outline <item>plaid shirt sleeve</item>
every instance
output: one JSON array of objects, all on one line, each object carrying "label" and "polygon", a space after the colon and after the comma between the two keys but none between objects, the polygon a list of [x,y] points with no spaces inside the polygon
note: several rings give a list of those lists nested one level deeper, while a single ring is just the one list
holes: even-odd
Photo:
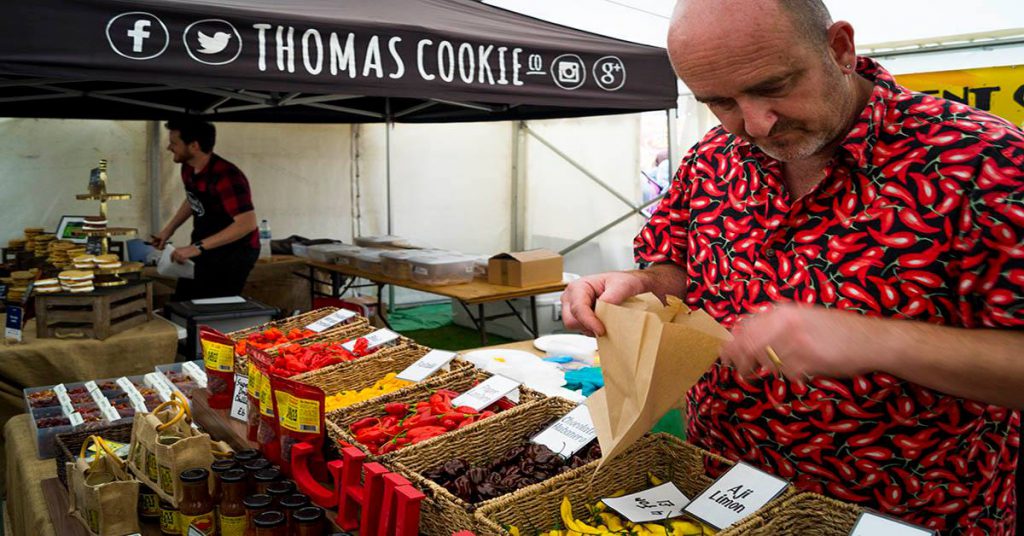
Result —
[{"label": "plaid shirt sleeve", "polygon": [[244,174],[236,167],[232,165],[225,165],[220,174],[220,178],[217,182],[216,189],[225,210],[230,216],[235,217],[240,214],[254,210],[249,182]]}]

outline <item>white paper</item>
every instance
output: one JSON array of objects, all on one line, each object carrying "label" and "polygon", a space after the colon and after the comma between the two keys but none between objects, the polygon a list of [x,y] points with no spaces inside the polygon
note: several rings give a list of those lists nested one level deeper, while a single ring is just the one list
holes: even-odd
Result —
[{"label": "white paper", "polygon": [[145,403],[145,399],[130,380],[126,377],[122,377],[117,380],[118,384],[127,395],[133,407],[137,413],[147,412],[147,409]]},{"label": "white paper", "polygon": [[382,328],[363,337],[359,337],[351,340],[343,344],[342,347],[348,351],[352,351],[359,338],[363,338],[367,340],[368,345],[367,349],[372,349],[392,341],[398,338],[398,334],[386,328]]},{"label": "white paper", "polygon": [[106,405],[101,405],[100,408],[101,413],[103,414],[107,421],[112,422],[119,421],[121,417],[118,411],[108,402]]},{"label": "white paper", "polygon": [[511,392],[516,390],[521,384],[519,381],[510,379],[499,375],[494,375],[453,400],[452,403],[453,407],[468,406],[478,411],[480,411],[493,404]]},{"label": "white paper", "polygon": [[741,462],[724,474],[686,507],[685,511],[690,514],[718,529],[723,529],[740,521],[753,514],[768,502],[779,495],[789,485],[786,481]]},{"label": "white paper", "polygon": [[247,391],[248,377],[236,374],[235,378],[233,398],[232,406],[230,412],[230,416],[243,422],[248,422],[247,418],[248,404],[248,395]]},{"label": "white paper", "polygon": [[73,426],[77,426],[83,424],[84,420],[82,416],[78,412],[74,412],[68,415],[72,427]]},{"label": "white paper", "polygon": [[87,392],[91,394],[95,391],[99,390],[98,386],[95,381],[86,381],[84,385],[86,389]]},{"label": "white paper", "polygon": [[442,350],[431,350],[427,354],[399,373],[396,377],[398,379],[413,382],[418,382],[422,381],[450,363],[456,357],[456,353]]},{"label": "white paper", "polygon": [[894,519],[870,512],[865,512],[860,515],[849,536],[930,536],[935,534],[934,531],[909,524],[900,520]]},{"label": "white paper", "polygon": [[601,501],[634,523],[641,523],[667,520],[682,515],[684,509],[690,501],[673,483],[668,482],[659,486],[640,492],[615,498],[606,498]]},{"label": "white paper", "polygon": [[239,296],[230,296],[226,297],[207,298],[191,300],[192,303],[196,305],[213,305],[232,304],[245,303],[246,299]]},{"label": "white paper", "polygon": [[168,401],[171,397],[171,391],[162,375],[158,373],[149,373],[144,376],[144,383],[157,391],[162,401]]},{"label": "white paper", "polygon": [[589,410],[586,406],[580,405],[534,437],[531,442],[546,446],[554,452],[566,458],[570,457],[595,439],[597,435]]},{"label": "white paper", "polygon": [[316,333],[320,333],[338,324],[346,321],[358,315],[353,311],[345,309],[340,309],[306,326],[305,329],[312,331]]},{"label": "white paper", "polygon": [[189,361],[184,363],[182,368],[197,384],[201,388],[207,388],[207,376],[204,370],[194,362]]},{"label": "white paper", "polygon": [[73,405],[67,393],[66,385],[62,384],[57,384],[53,389],[64,414],[66,415],[70,415],[75,412]]},{"label": "white paper", "polygon": [[185,263],[181,264],[175,262],[170,258],[175,248],[168,243],[164,248],[160,257],[157,263],[157,270],[160,275],[172,278],[180,278],[193,279],[195,263],[191,260],[187,260]]}]

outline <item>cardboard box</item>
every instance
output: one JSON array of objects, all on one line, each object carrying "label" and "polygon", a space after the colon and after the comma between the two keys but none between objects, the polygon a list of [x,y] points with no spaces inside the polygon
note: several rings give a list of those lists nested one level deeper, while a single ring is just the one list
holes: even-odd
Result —
[{"label": "cardboard box", "polygon": [[501,253],[490,258],[488,265],[488,280],[491,284],[507,286],[522,287],[561,282],[563,275],[563,256],[545,248],[522,252]]}]

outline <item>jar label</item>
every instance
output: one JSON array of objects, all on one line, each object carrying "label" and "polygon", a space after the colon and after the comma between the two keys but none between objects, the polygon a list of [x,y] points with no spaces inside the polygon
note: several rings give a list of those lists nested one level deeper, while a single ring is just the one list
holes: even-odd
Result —
[{"label": "jar label", "polygon": [[185,534],[196,531],[207,536],[212,536],[216,531],[216,526],[213,513],[212,511],[196,516],[191,516],[183,514],[179,512],[179,517],[182,529],[182,533]]},{"label": "jar label", "polygon": [[152,452],[147,450],[146,455],[146,469],[147,477],[154,483],[158,482],[158,471],[155,454]]},{"label": "jar label", "polygon": [[220,515],[220,536],[243,536],[247,525],[245,516],[226,516]]},{"label": "jar label", "polygon": [[174,493],[174,478],[169,467],[160,464],[159,469],[159,485],[164,492],[173,495]]},{"label": "jar label", "polygon": [[181,532],[179,513],[177,510],[167,510],[161,509],[160,516],[160,526],[162,534],[175,535],[180,536]]},{"label": "jar label", "polygon": [[139,510],[141,516],[149,518],[158,517],[162,514],[159,505],[159,498],[155,493],[149,492],[140,492],[139,496],[140,498]]}]

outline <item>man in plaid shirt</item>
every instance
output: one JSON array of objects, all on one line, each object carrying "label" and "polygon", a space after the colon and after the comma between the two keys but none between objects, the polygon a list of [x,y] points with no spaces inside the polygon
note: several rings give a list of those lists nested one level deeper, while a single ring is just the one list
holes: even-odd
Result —
[{"label": "man in plaid shirt", "polygon": [[211,123],[194,119],[169,120],[165,125],[169,132],[168,150],[173,154],[174,162],[182,164],[181,173],[187,197],[168,224],[153,238],[155,247],[162,250],[174,232],[191,217],[194,224],[190,245],[175,249],[171,258],[176,262],[183,263],[191,258],[195,263],[195,279],[179,279],[173,301],[182,301],[203,298],[239,295],[259,254],[260,246],[256,219],[248,180],[236,166],[213,152],[216,135],[215,127]]}]

